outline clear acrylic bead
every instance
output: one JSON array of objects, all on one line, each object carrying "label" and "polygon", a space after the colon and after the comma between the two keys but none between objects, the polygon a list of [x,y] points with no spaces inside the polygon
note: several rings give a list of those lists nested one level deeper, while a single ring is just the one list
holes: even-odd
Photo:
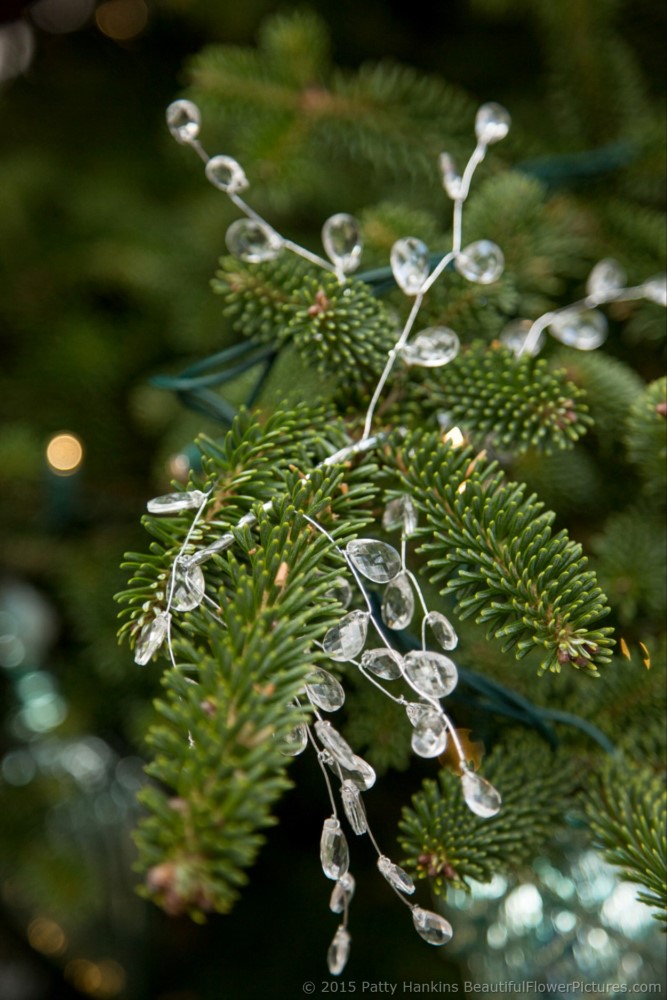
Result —
[{"label": "clear acrylic bead", "polygon": [[326,712],[333,712],[341,708],[345,700],[345,693],[343,688],[336,678],[323,668],[315,667],[309,675],[305,687],[306,693],[311,703]]},{"label": "clear acrylic bead", "polygon": [[541,331],[536,341],[532,346],[529,352],[524,352],[524,346],[527,338],[533,326],[533,321],[526,319],[516,319],[509,322],[504,328],[499,337],[501,343],[518,356],[523,353],[527,353],[531,356],[535,356],[539,353],[545,342],[545,336],[544,331]]},{"label": "clear acrylic bead", "polygon": [[408,343],[401,349],[401,356],[407,364],[422,367],[440,367],[449,363],[458,355],[460,348],[460,342],[456,333],[447,327],[430,327],[420,332]]},{"label": "clear acrylic bead", "polygon": [[355,767],[356,756],[352,749],[337,730],[326,720],[318,720],[314,725],[315,731],[321,743],[330,753],[336,761],[349,770],[354,771]]},{"label": "clear acrylic bead", "polygon": [[357,784],[350,779],[346,779],[342,782],[341,789],[341,799],[346,816],[355,834],[360,835],[366,833],[368,828],[365,810]]},{"label": "clear acrylic bead", "polygon": [[206,494],[198,490],[184,492],[176,492],[163,495],[154,498],[147,503],[147,509],[150,514],[162,514],[169,515],[179,513],[189,510],[199,508],[206,499]]},{"label": "clear acrylic bead", "polygon": [[279,749],[282,754],[286,756],[298,756],[305,750],[308,744],[308,732],[305,723],[300,723],[287,733],[283,738],[278,741]]},{"label": "clear acrylic bead", "polygon": [[454,934],[449,922],[440,915],[417,906],[412,909],[413,922],[418,934],[427,942],[435,946],[441,946],[449,942]]},{"label": "clear acrylic bead", "polygon": [[351,942],[351,937],[344,925],[340,925],[335,934],[327,953],[327,962],[329,971],[333,975],[338,975],[343,972],[349,958]]},{"label": "clear acrylic bead", "polygon": [[607,258],[598,262],[591,271],[588,278],[586,287],[587,295],[600,302],[605,302],[626,286],[626,274],[617,261]]},{"label": "clear acrylic bead", "polygon": [[595,309],[580,310],[576,309],[567,309],[559,313],[555,314],[549,326],[549,330],[554,337],[565,345],[581,350],[587,351],[596,349],[606,340],[608,329],[607,319],[603,313]]},{"label": "clear acrylic bead", "polygon": [[186,566],[197,566],[207,561],[216,555],[220,554],[233,546],[235,542],[234,534],[229,533],[225,533],[217,540],[204,548],[198,550],[190,556],[186,557],[183,561]]},{"label": "clear acrylic bead", "polygon": [[242,167],[234,158],[220,154],[209,159],[205,168],[206,177],[214,186],[228,194],[237,193],[247,188],[249,184]]},{"label": "clear acrylic bead", "polygon": [[325,820],[320,841],[320,858],[323,871],[327,878],[337,880],[347,873],[349,862],[349,852],[347,842],[337,818],[331,817]]},{"label": "clear acrylic bead", "polygon": [[361,650],[365,644],[368,628],[369,612],[353,611],[343,617],[338,624],[329,629],[324,636],[322,644],[326,654],[331,658],[338,661],[345,661],[353,659]]},{"label": "clear acrylic bead", "polygon": [[160,612],[154,618],[141,629],[135,645],[134,661],[139,665],[145,665],[160,648],[168,635],[170,616],[167,612]]},{"label": "clear acrylic bead", "polygon": [[168,105],[166,112],[166,122],[173,137],[181,144],[188,144],[197,139],[200,130],[201,116],[198,106],[189,100],[177,100]]},{"label": "clear acrylic bead", "polygon": [[395,651],[385,647],[364,651],[361,660],[361,666],[372,673],[381,678],[389,680],[395,680],[402,676],[402,657]]},{"label": "clear acrylic bead", "polygon": [[435,757],[443,753],[447,745],[447,729],[444,719],[438,712],[432,710],[423,714],[415,725],[411,738],[411,746],[415,754],[424,758],[430,758]]},{"label": "clear acrylic bead", "polygon": [[280,254],[283,244],[277,233],[269,227],[259,221],[243,218],[235,221],[228,227],[225,238],[226,245],[231,254],[239,259],[249,263],[260,263],[274,259]]},{"label": "clear acrylic bead", "polygon": [[400,573],[385,587],[381,608],[382,619],[389,628],[396,630],[405,629],[410,623],[414,615],[415,601],[413,590],[409,578],[406,573]]},{"label": "clear acrylic bead", "polygon": [[350,273],[358,267],[361,258],[362,242],[359,221],[354,217],[346,213],[337,213],[326,220],[322,230],[322,240],[325,251],[336,268],[345,273]]},{"label": "clear acrylic bead", "polygon": [[481,284],[489,284],[494,282],[502,275],[504,268],[504,256],[500,248],[490,240],[479,240],[462,249],[454,261],[455,269],[469,281]]},{"label": "clear acrylic bead", "polygon": [[482,818],[489,818],[495,816],[500,810],[502,803],[501,795],[492,784],[468,768],[464,768],[461,778],[462,789],[465,802],[471,811]]},{"label": "clear acrylic bead", "polygon": [[391,546],[386,543],[373,539],[358,539],[347,543],[346,552],[356,569],[364,576],[376,583],[386,583],[393,579],[401,571],[401,559],[399,553]]},{"label": "clear acrylic bead", "polygon": [[647,279],[642,285],[642,289],[644,297],[664,307],[667,306],[667,275],[663,274],[659,274]]},{"label": "clear acrylic bead", "polygon": [[424,242],[414,237],[406,237],[395,242],[391,249],[390,260],[392,272],[397,284],[407,296],[416,296],[419,292],[429,274],[429,255],[428,248]]},{"label": "clear acrylic bead", "polygon": [[425,616],[425,622],[431,629],[436,640],[444,650],[449,651],[455,649],[458,643],[458,637],[455,630],[448,618],[440,612],[432,611]]},{"label": "clear acrylic bead", "polygon": [[447,194],[452,200],[456,200],[460,198],[462,194],[462,179],[458,171],[453,157],[447,152],[440,153],[439,162],[443,186]]},{"label": "clear acrylic bead", "polygon": [[433,706],[429,704],[425,704],[420,702],[410,702],[405,705],[405,710],[411,725],[415,726],[420,722],[423,717],[433,711]]},{"label": "clear acrylic bead", "polygon": [[334,759],[329,755],[330,759],[325,761],[336,776],[344,780],[348,779],[354,783],[361,791],[366,791],[374,786],[376,779],[376,774],[373,768],[365,760],[358,756],[353,754],[350,766],[345,765],[338,760]]},{"label": "clear acrylic bead", "polygon": [[378,869],[387,881],[395,888],[399,891],[407,895],[412,895],[415,891],[415,886],[413,881],[407,873],[399,866],[394,863],[386,856],[380,855],[377,861],[377,865]]},{"label": "clear acrylic bead", "polygon": [[383,526],[387,531],[400,530],[404,536],[408,537],[414,534],[417,528],[417,513],[412,498],[406,494],[390,501],[385,508],[382,519]]},{"label": "clear acrylic bead", "polygon": [[442,654],[429,651],[413,650],[404,655],[404,675],[413,688],[426,697],[436,699],[446,696],[452,692],[456,686],[458,679],[457,669],[452,660]]},{"label": "clear acrylic bead", "polygon": [[475,123],[475,133],[479,142],[488,145],[498,142],[507,136],[511,123],[510,113],[501,105],[495,102],[489,102],[482,105],[477,111]]},{"label": "clear acrylic bead", "polygon": [[202,603],[205,592],[205,580],[203,572],[199,566],[177,561],[174,566],[170,586],[170,602],[173,609],[179,612],[185,612],[195,609]]},{"label": "clear acrylic bead", "polygon": [[343,607],[347,608],[352,601],[353,593],[352,588],[349,582],[345,577],[339,576],[334,580],[331,588],[327,591],[325,596],[337,600]]},{"label": "clear acrylic bead", "polygon": [[348,872],[338,880],[334,886],[331,896],[329,906],[330,910],[335,913],[343,913],[345,909],[350,903],[355,891],[356,885],[355,880],[351,873]]}]

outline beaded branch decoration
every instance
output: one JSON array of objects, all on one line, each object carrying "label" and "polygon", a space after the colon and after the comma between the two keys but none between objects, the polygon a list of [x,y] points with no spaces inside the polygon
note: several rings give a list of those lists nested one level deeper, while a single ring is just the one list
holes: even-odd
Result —
[{"label": "beaded branch decoration", "polygon": [[[331,660],[352,664],[367,681],[405,710],[414,754],[424,758],[438,758],[450,743],[458,760],[462,794],[469,809],[482,819],[495,816],[501,808],[501,794],[469,764],[463,744],[442,702],[456,688],[458,673],[450,654],[459,642],[454,626],[442,612],[430,609],[417,579],[408,566],[407,545],[417,530],[417,513],[409,494],[390,500],[382,519],[384,530],[400,534],[398,548],[371,537],[354,539],[341,548],[331,534],[313,517],[302,514],[315,532],[325,537],[342,566],[334,595],[347,610],[355,592],[365,609],[349,611],[322,636],[321,651]],[[317,665],[308,676],[299,699],[310,706],[314,722],[298,724],[282,742],[281,752],[294,757],[310,747],[315,751],[331,805],[331,815],[324,820],[319,848],[323,874],[334,882],[329,908],[341,918],[328,951],[328,967],[333,976],[343,972],[350,952],[349,909],[355,887],[347,840],[340,822],[341,812],[355,835],[367,835],[377,853],[377,869],[400,900],[409,907],[416,932],[431,945],[446,945],[454,932],[444,916],[411,902],[416,888],[411,876],[384,853],[368,821],[363,796],[376,781],[376,775],[325,716],[344,705],[345,690],[333,674]],[[462,218],[474,173],[490,146],[508,135],[510,114],[495,102],[480,106],[475,121],[476,146],[461,174],[449,153],[440,154],[440,168],[444,190],[453,203],[452,245],[431,271],[428,247],[416,237],[400,238],[391,249],[391,269],[397,285],[413,302],[407,319],[391,350],[368,405],[361,437],[342,449],[335,450],[317,468],[338,465],[385,442],[386,434],[373,431],[375,412],[395,365],[443,367],[458,356],[459,336],[447,327],[430,327],[412,335],[425,295],[450,265],[468,281],[483,285],[495,282],[505,267],[501,248],[484,238],[462,248]],[[229,227],[225,240],[231,253],[247,263],[262,263],[289,251],[334,274],[342,285],[360,263],[362,248],[359,222],[351,215],[339,212],[323,223],[322,238],[326,259],[282,236],[240,196],[249,186],[242,166],[227,154],[209,157],[200,143],[200,111],[191,101],[177,100],[167,108],[167,124],[175,140],[192,148],[205,163],[205,176],[237,206],[242,216]],[[203,566],[237,544],[231,529],[203,547],[196,547],[196,529],[215,491],[215,485],[209,489],[170,493],[148,501],[148,512],[166,517],[192,512],[190,527],[169,571],[165,605],[148,623],[135,628],[135,663],[145,665],[165,646],[173,667],[177,667],[171,629],[173,616],[216,602],[207,592]],[[617,262],[604,259],[591,270],[585,299],[531,320],[514,320],[500,338],[517,356],[538,354],[547,334],[579,350],[594,350],[606,339],[607,323],[600,305],[643,296],[665,305],[665,276],[654,278],[630,288]],[[408,628],[419,617],[420,647],[403,654],[394,647],[390,633]],[[412,701],[391,691],[392,682],[402,679],[414,694]],[[385,587],[379,613],[366,581]],[[258,518],[250,512],[237,523],[236,529],[256,527]],[[447,432],[454,448],[464,439],[456,426]],[[272,499],[261,510],[268,512],[276,508]]]}]

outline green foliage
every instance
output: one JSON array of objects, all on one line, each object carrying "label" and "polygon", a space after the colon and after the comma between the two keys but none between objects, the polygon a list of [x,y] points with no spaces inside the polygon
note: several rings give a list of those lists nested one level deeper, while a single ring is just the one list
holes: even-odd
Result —
[{"label": "green foliage", "polygon": [[637,466],[644,483],[644,491],[648,497],[664,502],[667,479],[667,381],[664,377],[651,383],[635,401],[630,409],[627,419],[626,444],[629,458]]},{"label": "green foliage", "polygon": [[576,773],[571,761],[551,751],[537,737],[513,739],[512,749],[498,747],[484,763],[483,774],[501,793],[503,801],[502,810],[492,818],[482,819],[470,812],[463,799],[458,778],[449,771],[441,770],[438,782],[428,778],[412,800],[412,807],[404,808],[400,825],[400,843],[406,866],[420,878],[429,878],[433,892],[444,897],[449,886],[466,888],[469,878],[486,883],[497,873],[514,872],[532,859],[567,821],[566,813],[569,800],[576,786]]},{"label": "green foliage", "polygon": [[667,555],[667,529],[663,518],[644,506],[633,506],[611,517],[605,526],[604,533],[593,540],[592,549],[598,557],[596,572],[621,623],[626,625],[644,617],[659,618],[667,600],[665,570]]}]

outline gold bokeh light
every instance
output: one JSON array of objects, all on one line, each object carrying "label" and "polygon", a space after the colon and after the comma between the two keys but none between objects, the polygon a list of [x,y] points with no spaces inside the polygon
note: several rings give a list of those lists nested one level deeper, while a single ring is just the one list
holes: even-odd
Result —
[{"label": "gold bokeh light", "polygon": [[59,475],[66,476],[74,474],[82,464],[83,458],[83,444],[77,436],[68,432],[60,432],[50,439],[46,449],[46,456],[50,469]]}]

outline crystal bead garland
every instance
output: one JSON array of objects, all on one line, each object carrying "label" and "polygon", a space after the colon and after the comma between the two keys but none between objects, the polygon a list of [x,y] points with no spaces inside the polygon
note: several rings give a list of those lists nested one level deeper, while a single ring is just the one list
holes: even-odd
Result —
[{"label": "crystal bead garland", "polygon": [[336,761],[349,770],[354,771],[355,767],[356,756],[348,743],[332,725],[327,720],[318,720],[314,726],[317,736],[322,744],[330,753]]},{"label": "crystal bead garland", "polygon": [[417,515],[412,498],[408,495],[404,495],[390,501],[387,505],[383,514],[382,523],[386,531],[400,530],[404,536],[408,537],[414,534],[417,528]]},{"label": "crystal bead garland", "polygon": [[401,560],[397,551],[391,546],[386,543],[372,539],[359,539],[348,543],[346,553],[358,571],[371,580],[377,583],[387,583],[396,577],[401,569]]},{"label": "crystal bead garland", "polygon": [[308,732],[307,727],[304,723],[300,723],[286,734],[278,743],[280,751],[284,756],[297,756],[304,752],[308,744]]},{"label": "crystal bead garland", "polygon": [[439,164],[442,177],[442,181],[444,189],[449,197],[453,200],[459,199],[463,195],[462,179],[457,170],[454,159],[449,153],[443,152],[439,158]]},{"label": "crystal bead garland", "polygon": [[403,669],[401,656],[393,650],[384,647],[382,648],[368,650],[363,653],[361,661],[361,666],[378,677],[389,680],[395,680],[402,676]]},{"label": "crystal bead garland", "polygon": [[615,260],[607,258],[598,262],[591,271],[587,281],[586,290],[588,296],[598,301],[603,302],[617,293],[625,286],[626,280],[625,272]]},{"label": "crystal bead garland", "polygon": [[340,925],[335,934],[327,953],[327,962],[329,970],[332,975],[338,975],[343,972],[348,960],[350,951],[351,939],[349,933],[344,925]]},{"label": "crystal bead garland", "polygon": [[446,696],[454,690],[458,681],[458,671],[452,660],[442,654],[423,650],[412,650],[405,655],[403,671],[404,676],[415,690],[426,697],[432,699],[438,699]]},{"label": "crystal bead garland", "polygon": [[324,822],[320,844],[320,858],[323,871],[327,878],[334,880],[338,880],[347,873],[349,865],[349,852],[346,839],[340,827],[340,823],[336,817],[329,817]]},{"label": "crystal bead garland", "polygon": [[510,113],[501,105],[495,102],[489,102],[482,105],[477,111],[475,123],[475,132],[478,140],[481,144],[488,145],[498,142],[505,138],[509,132],[511,121]]},{"label": "crystal bead garland", "polygon": [[156,615],[154,619],[143,627],[135,644],[134,662],[140,665],[146,665],[155,653],[160,649],[168,635],[170,619],[170,615],[164,611]]},{"label": "crystal bead garland", "polygon": [[393,580],[388,583],[385,589],[382,601],[381,610],[382,619],[392,630],[401,630],[407,628],[414,616],[415,604],[414,594],[408,577],[406,573],[399,573]]},{"label": "crystal bead garland", "polygon": [[385,879],[397,890],[407,895],[412,895],[415,891],[415,887],[414,883],[408,874],[399,866],[394,863],[386,856],[380,855],[377,861],[377,865],[378,869]]},{"label": "crystal bead garland", "polygon": [[391,250],[390,261],[392,272],[397,284],[406,295],[415,296],[419,293],[429,273],[429,259],[428,248],[424,242],[416,238],[409,237],[400,239],[394,243]]},{"label": "crystal bead garland", "polygon": [[359,221],[354,217],[346,213],[337,213],[326,220],[322,229],[322,242],[326,253],[334,265],[344,273],[350,273],[358,267],[361,258],[362,242]]},{"label": "crystal bead garland", "polygon": [[462,789],[465,802],[471,811],[482,818],[490,818],[496,815],[500,810],[502,803],[501,795],[490,782],[468,768],[464,768],[461,778]]},{"label": "crystal bead garland", "polygon": [[608,330],[608,324],[605,314],[596,309],[578,309],[574,308],[564,310],[554,315],[549,327],[550,333],[562,343],[580,350],[593,350],[600,346],[606,339]]},{"label": "crystal bead garland", "polygon": [[198,106],[187,100],[178,100],[171,103],[166,109],[166,119],[169,130],[176,141],[182,144],[190,144],[197,139],[200,130],[201,116]]},{"label": "crystal bead garland", "polygon": [[208,160],[205,169],[205,174],[208,180],[217,188],[228,194],[237,193],[249,187],[249,183],[243,170],[239,163],[231,157],[224,155],[216,155]]},{"label": "crystal bead garland", "polygon": [[431,945],[442,946],[450,941],[453,935],[452,927],[447,920],[438,914],[415,906],[412,911],[414,926],[420,936]]},{"label": "crystal bead garland", "polygon": [[330,712],[336,711],[341,708],[345,700],[345,693],[343,687],[334,676],[324,669],[319,667],[313,669],[307,680],[305,687],[306,694],[311,702],[323,711]]},{"label": "crystal bead garland", "polygon": [[343,913],[346,907],[350,903],[355,891],[356,885],[354,878],[349,871],[335,883],[331,896],[329,906],[330,910],[335,913]]},{"label": "crystal bead garland", "polygon": [[177,560],[172,571],[172,581],[170,587],[170,604],[174,611],[184,612],[193,610],[202,603],[205,592],[205,579],[202,569],[197,565]]},{"label": "crystal bead garland", "polygon": [[445,327],[431,327],[417,334],[412,341],[408,342],[401,351],[401,356],[406,364],[422,367],[441,367],[449,363],[458,355],[460,348],[460,343],[457,333]]},{"label": "crystal bead garland", "polygon": [[494,282],[502,275],[504,268],[504,255],[498,246],[490,240],[481,240],[473,243],[463,249],[456,257],[454,263],[457,271],[469,281],[481,284],[489,284]]},{"label": "crystal bead garland", "polygon": [[661,274],[652,277],[646,280],[641,287],[644,297],[662,306],[667,306],[667,275]]},{"label": "crystal bead garland", "polygon": [[432,710],[426,712],[415,724],[411,739],[411,747],[418,756],[425,758],[431,758],[436,757],[443,753],[446,748],[448,740],[447,727],[441,714],[436,711]]},{"label": "crystal bead garland", "polygon": [[341,619],[339,623],[328,630],[323,639],[322,645],[325,652],[330,658],[340,661],[351,660],[359,653],[365,644],[368,628],[369,613],[360,611],[352,611]]},{"label": "crystal bead garland", "polygon": [[176,493],[171,493],[159,496],[147,502],[147,509],[149,513],[160,515],[170,515],[183,512],[200,507],[206,498],[206,494],[198,490],[188,491],[190,492]]},{"label": "crystal bead garland", "polygon": [[341,786],[341,798],[346,816],[355,834],[360,835],[366,833],[368,828],[366,815],[358,786],[351,779],[345,779]]},{"label": "crystal bead garland", "polygon": [[249,219],[240,219],[235,221],[228,227],[225,238],[227,247],[232,255],[248,263],[259,263],[275,259],[280,253],[283,247],[283,243],[276,233],[267,226],[255,220]]},{"label": "crystal bead garland", "polygon": [[448,618],[442,613],[435,611],[430,611],[424,618],[425,625],[430,627],[436,640],[443,649],[447,651],[451,651],[455,649],[458,643],[458,637],[456,632]]}]

